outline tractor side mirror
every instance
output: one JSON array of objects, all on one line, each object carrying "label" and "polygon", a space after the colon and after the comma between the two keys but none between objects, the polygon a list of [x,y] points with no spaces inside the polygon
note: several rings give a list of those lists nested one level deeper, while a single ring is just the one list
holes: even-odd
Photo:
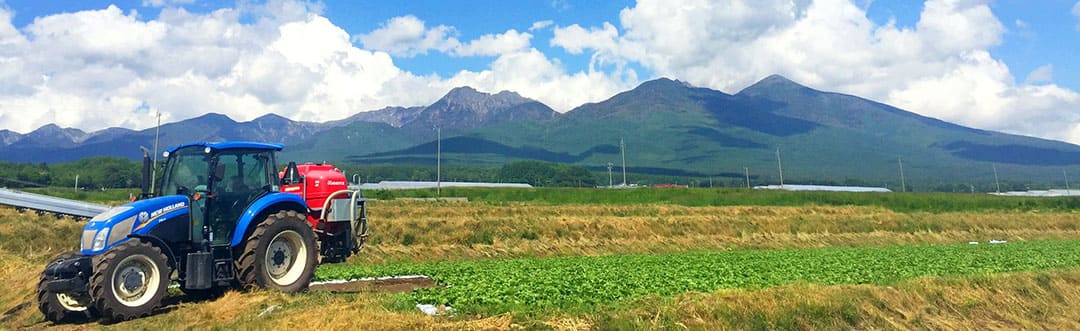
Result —
[{"label": "tractor side mirror", "polygon": [[291,185],[299,183],[303,181],[303,177],[299,173],[297,166],[295,162],[289,162],[281,181],[281,185]]}]

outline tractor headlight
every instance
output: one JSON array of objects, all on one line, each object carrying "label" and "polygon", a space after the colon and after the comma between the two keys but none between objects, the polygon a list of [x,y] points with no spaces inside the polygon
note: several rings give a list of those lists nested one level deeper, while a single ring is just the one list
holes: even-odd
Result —
[{"label": "tractor headlight", "polygon": [[105,228],[98,231],[93,240],[91,250],[97,251],[103,249],[107,241],[110,230],[110,228]]}]

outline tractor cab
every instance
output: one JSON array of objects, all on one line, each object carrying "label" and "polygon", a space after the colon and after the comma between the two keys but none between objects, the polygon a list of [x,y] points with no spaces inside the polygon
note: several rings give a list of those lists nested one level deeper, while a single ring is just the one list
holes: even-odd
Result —
[{"label": "tractor cab", "polygon": [[278,190],[274,152],[281,149],[281,145],[250,143],[231,143],[227,145],[220,144],[193,144],[176,147],[165,152],[166,160],[162,177],[155,196],[178,195],[188,196],[191,202],[192,240],[203,239],[203,225],[207,226],[206,239],[214,245],[227,244],[238,221],[248,206],[262,196]]}]

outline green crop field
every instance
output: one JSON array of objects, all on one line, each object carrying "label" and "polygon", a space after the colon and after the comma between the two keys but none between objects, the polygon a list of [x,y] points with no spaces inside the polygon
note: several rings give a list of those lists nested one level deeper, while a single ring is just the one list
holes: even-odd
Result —
[{"label": "green crop field", "polygon": [[416,291],[410,295],[415,302],[448,305],[462,311],[496,314],[517,311],[560,309],[590,311],[592,307],[649,295],[673,295],[686,292],[712,292],[720,289],[743,288],[757,289],[800,282],[820,284],[889,284],[918,277],[970,275],[1080,267],[1080,240],[989,244],[919,245],[875,247],[767,250],[641,255],[630,255],[452,262],[408,263],[368,266],[332,265],[321,268],[316,276],[321,279],[343,279],[403,275],[429,275],[441,287]]},{"label": "green crop field", "polygon": [[[146,318],[115,324],[49,325],[36,308],[35,288],[42,266],[56,254],[76,248],[83,223],[0,208],[0,283],[8,286],[0,294],[0,329],[44,328],[165,329],[518,329],[588,330],[593,329],[1080,329],[1080,216],[1077,198],[1012,198],[966,194],[871,194],[693,189],[443,189],[442,196],[467,197],[469,202],[394,200],[400,197],[435,197],[431,190],[368,192],[372,235],[361,252],[344,263],[321,265],[316,273],[318,280],[419,274],[433,277],[436,287],[397,293],[370,292],[342,293],[318,289],[294,295],[263,291],[232,291],[217,299],[193,302],[176,291],[166,308]],[[80,192],[53,189],[38,192],[120,204],[127,192]],[[451,312],[429,317],[416,308],[417,303],[453,308]]]}]

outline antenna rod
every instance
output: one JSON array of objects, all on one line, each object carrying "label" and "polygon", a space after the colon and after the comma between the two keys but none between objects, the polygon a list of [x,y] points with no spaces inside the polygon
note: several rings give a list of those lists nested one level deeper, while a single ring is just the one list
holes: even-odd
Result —
[{"label": "antenna rod", "polygon": [[152,163],[151,171],[150,194],[153,195],[155,191],[156,176],[158,149],[159,138],[160,134],[160,129],[161,115],[160,111],[156,112],[157,118],[157,123],[154,144],[153,162]]},{"label": "antenna rod", "polygon": [[778,168],[780,180],[780,187],[783,188],[784,186],[783,174],[782,170],[782,166],[780,149],[779,145],[776,150],[777,160],[778,164]]}]

